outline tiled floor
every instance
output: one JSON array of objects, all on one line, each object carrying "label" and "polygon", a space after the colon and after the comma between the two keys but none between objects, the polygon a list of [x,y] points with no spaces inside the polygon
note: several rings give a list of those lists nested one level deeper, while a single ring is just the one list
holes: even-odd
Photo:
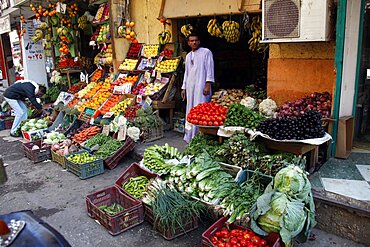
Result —
[{"label": "tiled floor", "polygon": [[338,159],[330,159],[322,166],[318,172],[310,176],[310,179],[313,187],[321,187],[328,191],[350,197],[359,200],[368,201],[370,202],[370,152],[358,152],[354,151],[346,160]]}]

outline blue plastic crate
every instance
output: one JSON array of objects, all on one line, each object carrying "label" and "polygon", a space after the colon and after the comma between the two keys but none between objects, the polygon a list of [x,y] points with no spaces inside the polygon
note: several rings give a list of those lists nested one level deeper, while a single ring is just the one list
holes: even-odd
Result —
[{"label": "blue plastic crate", "polygon": [[72,173],[79,177],[81,179],[85,179],[104,173],[104,168],[103,161],[102,159],[98,159],[94,161],[83,164],[77,164],[70,161],[68,159],[69,156],[80,153],[85,153],[83,152],[89,153],[86,151],[80,151],[66,155],[65,156],[65,165],[67,170]]}]

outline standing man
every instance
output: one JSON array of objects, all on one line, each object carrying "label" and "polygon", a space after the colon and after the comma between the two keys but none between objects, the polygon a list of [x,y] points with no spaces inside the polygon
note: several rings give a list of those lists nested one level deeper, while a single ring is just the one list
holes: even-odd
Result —
[{"label": "standing man", "polygon": [[12,85],[6,89],[3,95],[5,99],[9,104],[12,109],[13,109],[15,113],[15,117],[10,133],[10,135],[14,137],[18,137],[17,130],[22,121],[27,119],[27,107],[23,101],[28,98],[33,105],[39,110],[42,110],[42,105],[37,102],[36,97],[40,97],[45,94],[46,88],[37,84],[36,82],[29,80],[18,80]]},{"label": "standing man", "polygon": [[[187,54],[185,62],[185,73],[182,87],[181,96],[183,100],[187,99],[186,116],[187,116],[191,108],[197,105],[211,100],[211,84],[214,83],[214,64],[212,52],[209,49],[200,47],[200,42],[198,34],[191,34],[188,38],[188,45],[191,47],[192,51]],[[195,136],[198,131],[197,127],[191,124],[191,129],[185,129],[185,135],[184,140],[189,143],[194,136]]]}]

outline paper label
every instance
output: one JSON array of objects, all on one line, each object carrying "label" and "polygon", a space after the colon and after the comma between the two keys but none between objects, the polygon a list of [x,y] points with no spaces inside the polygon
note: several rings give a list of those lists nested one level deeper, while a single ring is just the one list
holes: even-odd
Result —
[{"label": "paper label", "polygon": [[120,140],[125,140],[126,138],[126,125],[122,125],[124,126],[120,126],[119,129],[118,133],[117,140],[122,141]]},{"label": "paper label", "polygon": [[85,76],[83,72],[81,72],[80,75],[80,81],[83,82],[85,81]]},{"label": "paper label", "polygon": [[104,125],[102,131],[103,134],[107,136],[109,135],[110,131],[110,126],[108,125]]},{"label": "paper label", "polygon": [[102,118],[110,118],[115,114],[112,112],[107,112],[107,114],[106,112]]},{"label": "paper label", "polygon": [[161,81],[162,77],[160,72],[157,72],[156,77],[157,80]]},{"label": "paper label", "polygon": [[140,95],[137,95],[136,99],[136,103],[141,104],[142,102],[142,95],[138,94]]},{"label": "paper label", "polygon": [[150,79],[151,75],[149,71],[145,71],[144,76],[144,78],[147,79],[145,80]]},{"label": "paper label", "polygon": [[152,99],[149,97],[147,97],[145,101],[147,104],[151,105],[152,103]]},{"label": "paper label", "polygon": [[60,13],[65,14],[67,5],[60,2],[57,2],[56,11],[56,12]]}]

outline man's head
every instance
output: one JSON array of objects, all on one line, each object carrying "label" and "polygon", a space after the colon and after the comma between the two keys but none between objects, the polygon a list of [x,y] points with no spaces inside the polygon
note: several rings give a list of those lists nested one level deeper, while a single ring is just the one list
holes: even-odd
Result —
[{"label": "man's head", "polygon": [[188,36],[188,44],[191,48],[193,52],[194,51],[197,50],[200,46],[200,42],[199,37],[196,33],[193,33]]},{"label": "man's head", "polygon": [[43,96],[46,92],[46,87],[44,86],[39,86],[39,89],[37,94],[35,95],[38,97],[39,97]]}]

